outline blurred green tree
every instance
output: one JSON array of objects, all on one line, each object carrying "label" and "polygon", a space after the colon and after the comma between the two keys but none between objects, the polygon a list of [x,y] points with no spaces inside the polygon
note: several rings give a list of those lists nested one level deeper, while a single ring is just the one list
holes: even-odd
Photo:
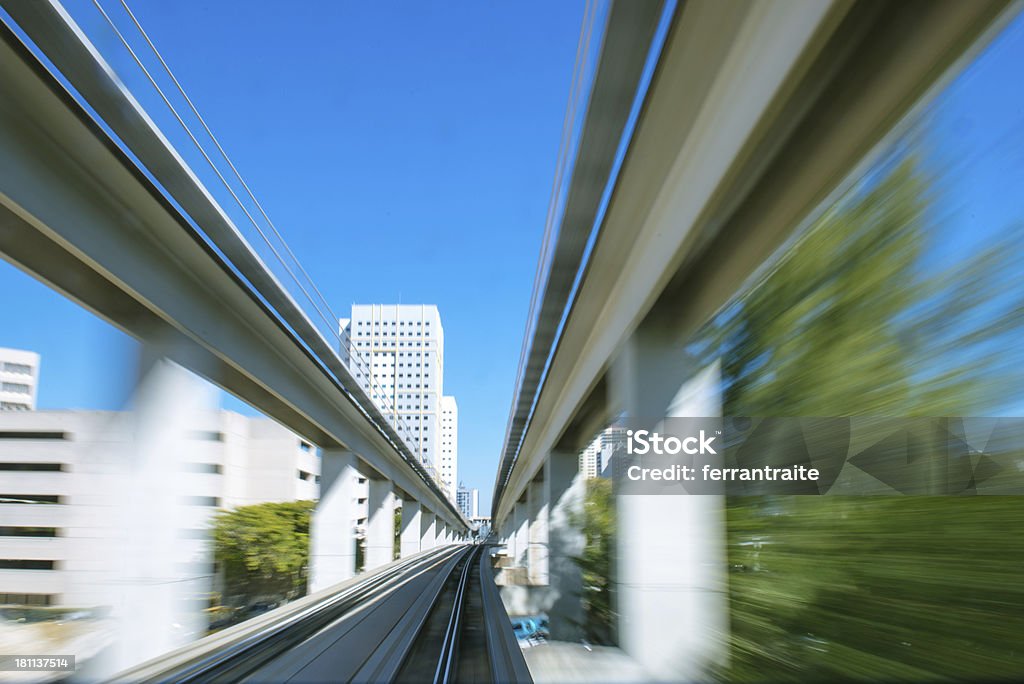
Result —
[{"label": "blurred green tree", "polygon": [[584,548],[580,556],[574,560],[582,572],[582,602],[584,613],[584,620],[581,627],[587,639],[595,644],[611,644],[614,621],[610,581],[616,517],[611,479],[597,478],[587,480],[582,511],[573,516],[570,523],[582,531],[585,538]]},{"label": "blurred green tree", "polygon": [[311,513],[315,506],[315,501],[295,501],[280,503],[262,503],[219,512],[213,520],[214,557],[223,574],[226,596],[240,597],[247,603],[261,597],[291,599],[305,594],[309,559],[309,534]]},{"label": "blurred green tree", "polygon": [[[722,359],[726,416],[979,415],[1003,409],[1021,395],[1021,367],[1016,345],[1024,323],[1020,230],[997,231],[987,247],[959,254],[947,267],[928,250],[940,231],[932,204],[935,182],[920,169],[913,141],[817,220],[749,292],[705,330],[708,355]],[[734,681],[932,680],[942,678],[982,679],[1019,676],[1024,670],[1024,594],[1018,579],[1024,559],[1024,507],[1020,499],[1000,497],[809,497],[731,497],[727,505],[731,616],[731,661],[722,678]]]},{"label": "blurred green tree", "polygon": [[1003,231],[988,247],[943,267],[922,264],[939,232],[931,205],[935,182],[922,169],[913,153],[897,156],[819,218],[748,293],[709,330],[723,359],[726,415],[781,416],[919,415],[924,416],[969,415],[973,412],[995,410],[1011,396],[1020,394],[1021,369],[994,362],[983,346],[1024,327],[1024,273],[1020,261],[1020,230]]},{"label": "blurred green tree", "polygon": [[402,508],[397,506],[394,513],[394,521],[393,525],[394,529],[393,534],[393,559],[396,560],[400,558],[401,540]]}]

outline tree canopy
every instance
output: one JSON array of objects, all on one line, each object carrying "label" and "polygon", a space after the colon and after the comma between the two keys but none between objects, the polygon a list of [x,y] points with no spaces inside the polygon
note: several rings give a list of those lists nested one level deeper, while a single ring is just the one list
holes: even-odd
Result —
[{"label": "tree canopy", "polygon": [[213,522],[214,557],[223,572],[227,596],[243,596],[247,601],[266,596],[292,598],[305,593],[309,560],[309,534],[311,513],[315,506],[315,501],[294,501],[279,503],[262,503],[219,512]]}]

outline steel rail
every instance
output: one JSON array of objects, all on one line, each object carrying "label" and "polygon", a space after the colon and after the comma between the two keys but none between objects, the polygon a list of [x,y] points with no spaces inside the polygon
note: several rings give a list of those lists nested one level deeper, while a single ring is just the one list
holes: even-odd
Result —
[{"label": "steel rail", "polygon": [[463,562],[472,552],[471,548],[462,547],[463,557],[454,563],[425,590],[418,600],[406,612],[404,619],[381,645],[371,653],[361,666],[353,679],[357,681],[394,681],[402,667],[410,656],[413,649],[429,620],[459,562]]},{"label": "steel rail", "polygon": [[433,679],[434,684],[445,683],[453,681],[453,667],[458,651],[459,640],[461,636],[463,608],[471,574],[471,568],[479,553],[479,549],[474,549],[467,558],[461,571],[451,613],[446,630],[445,637]]},{"label": "steel rail", "polygon": [[[467,554],[458,575],[451,597],[451,608],[438,603],[423,620],[414,638],[410,640],[406,655],[397,671],[399,681],[405,681],[413,671],[423,672],[431,661],[423,662],[417,671],[411,661],[417,657],[418,646],[431,636],[426,627],[432,622],[437,627],[444,626],[440,649],[430,657],[434,663],[431,681],[435,684],[448,684],[468,675],[474,680],[497,682],[532,682],[531,676],[494,581],[488,553],[488,545],[477,545]],[[466,617],[472,599],[479,597],[481,634],[467,633]],[[470,676],[464,668],[475,658],[482,658],[486,663],[486,667],[469,668]],[[468,639],[482,648],[480,652],[464,650],[464,642]],[[455,569],[447,580],[447,585],[454,576]],[[439,590],[437,598],[444,596],[445,592]],[[475,581],[479,584],[475,591],[472,586]],[[414,673],[411,680],[419,679]]]}]

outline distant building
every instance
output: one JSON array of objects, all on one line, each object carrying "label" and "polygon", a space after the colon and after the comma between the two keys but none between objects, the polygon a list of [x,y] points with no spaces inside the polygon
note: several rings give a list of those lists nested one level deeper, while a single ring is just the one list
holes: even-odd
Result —
[{"label": "distant building", "polygon": [[[340,319],[341,355],[364,390],[448,493],[454,497],[457,478],[457,411],[454,400],[443,401],[444,335],[438,308],[433,305],[371,305],[353,305],[350,318]],[[442,432],[444,406],[450,406],[450,431]],[[450,435],[450,454],[442,453],[444,434]]]},{"label": "distant building", "polygon": [[456,502],[459,509],[467,519],[479,517],[479,490],[466,488],[464,484],[460,484],[457,491]]},{"label": "distant building", "polygon": [[[116,603],[116,584],[124,553],[132,551],[122,539],[136,521],[123,519],[127,499],[145,494],[132,489],[132,465],[137,455],[132,439],[131,413],[91,411],[0,412],[0,595],[0,604],[88,606]],[[207,533],[212,516],[220,509],[273,501],[310,500],[318,498],[320,463],[315,447],[269,419],[247,417],[228,411],[207,411],[184,439],[189,443],[178,464],[169,468],[161,488],[179,492],[171,519],[154,518],[153,524],[174,524],[179,539],[172,555],[182,567],[168,568],[168,577],[209,577],[213,572]]]},{"label": "distant building", "polygon": [[599,433],[585,449],[579,454],[579,471],[585,479],[592,479],[600,477],[612,477],[611,469],[614,455],[617,448],[623,448],[625,437],[624,429],[616,426],[611,426]]},{"label": "distant building", "polygon": [[613,478],[613,468],[621,466],[623,460],[614,458],[616,453],[624,453],[626,445],[626,429],[618,426],[612,426],[605,429],[601,434],[601,461],[599,473],[600,477]]},{"label": "distant building", "polygon": [[582,475],[584,479],[593,479],[599,477],[602,472],[602,435],[600,434],[579,454],[579,471]]},{"label": "distant building", "polygon": [[470,519],[471,527],[474,531],[474,535],[480,538],[485,538],[490,535],[491,529],[491,518],[488,516],[476,516],[471,518]]},{"label": "distant building", "polygon": [[38,384],[40,364],[40,356],[34,352],[5,348],[0,348],[0,411],[18,411],[35,410],[37,403]]}]

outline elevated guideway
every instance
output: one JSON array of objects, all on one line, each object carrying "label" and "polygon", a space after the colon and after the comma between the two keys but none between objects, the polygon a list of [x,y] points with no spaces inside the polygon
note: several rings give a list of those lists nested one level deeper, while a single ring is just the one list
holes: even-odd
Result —
[{"label": "elevated guideway", "polygon": [[[698,366],[685,352],[692,335],[766,266],[767,259],[861,166],[889,133],[1020,7],[1008,2],[720,2],[696,0],[677,4],[662,46],[651,41],[658,8],[630,2],[613,2],[562,214],[543,253],[530,325],[493,496],[492,525],[504,545],[503,594],[511,612],[550,614],[552,637],[570,642],[580,639],[582,578],[576,561],[585,543],[574,523],[581,511],[583,488],[578,472],[578,456],[597,434],[620,417],[656,422],[666,417],[722,415],[718,364]],[[615,637],[621,650],[651,676],[690,681],[704,679],[725,660],[728,628],[722,497],[635,495],[616,499],[617,539],[611,578]],[[656,67],[645,91],[640,64],[655,50]],[[633,93],[641,106],[634,128],[628,128]]]},{"label": "elevated guideway", "polygon": [[[311,586],[316,591],[352,577],[356,570],[357,520],[366,515],[366,570],[392,562],[397,552],[405,556],[466,539],[470,524],[399,433],[360,387],[338,352],[269,269],[100,54],[57,1],[6,0],[0,4],[14,22],[0,27],[0,256],[143,343],[143,361],[135,394],[137,415],[157,420],[191,399],[184,395],[181,367],[211,381],[321,449],[321,496],[311,524]],[[164,437],[140,435],[138,478],[156,464],[144,459],[176,456],[176,447]],[[125,634],[140,643],[123,651],[136,659],[160,652],[166,634],[159,639],[141,622]],[[167,569],[153,569],[159,577],[139,578],[137,591],[146,594],[175,581]],[[401,544],[394,544],[395,509],[402,507]],[[363,508],[354,491],[358,483],[368,491]],[[150,531],[142,548],[162,546]],[[169,589],[162,594],[167,610],[175,610]],[[144,512],[131,510],[123,518],[132,520]]]}]

